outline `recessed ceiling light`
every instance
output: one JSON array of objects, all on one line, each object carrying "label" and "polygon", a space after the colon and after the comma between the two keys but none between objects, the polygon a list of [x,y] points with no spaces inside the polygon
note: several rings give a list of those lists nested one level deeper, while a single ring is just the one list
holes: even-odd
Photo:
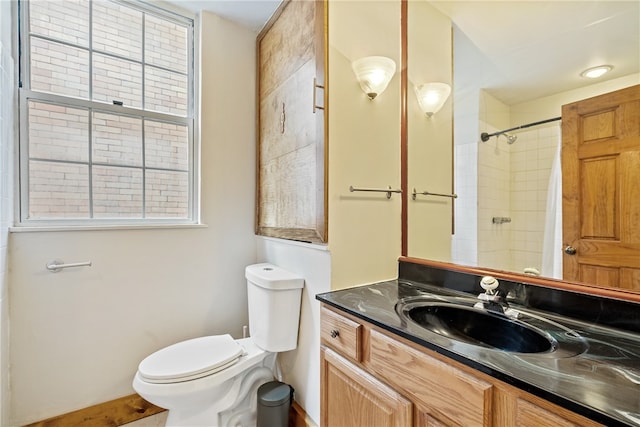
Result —
[{"label": "recessed ceiling light", "polygon": [[609,65],[604,65],[600,66],[594,67],[587,69],[580,74],[583,77],[590,78],[594,79],[600,77],[613,69],[613,67]]}]

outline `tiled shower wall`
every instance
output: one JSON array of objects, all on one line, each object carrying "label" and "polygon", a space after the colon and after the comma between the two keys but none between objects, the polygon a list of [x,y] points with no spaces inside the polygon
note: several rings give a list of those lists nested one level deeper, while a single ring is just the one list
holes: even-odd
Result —
[{"label": "tiled shower wall", "polygon": [[458,196],[455,201],[454,220],[455,233],[452,237],[452,248],[451,261],[458,264],[474,266],[478,264],[478,225],[477,216],[478,160],[478,144],[474,142],[465,144],[455,145],[454,150],[454,172],[455,192]]},{"label": "tiled shower wall", "polygon": [[542,267],[542,250],[549,183],[549,179],[554,158],[560,139],[560,126],[556,123],[546,127],[542,126],[518,133],[518,141],[512,145],[511,162],[511,213],[513,221],[511,235],[511,261],[513,270],[521,272],[527,267],[533,267],[540,271]]},{"label": "tiled shower wall", "polygon": [[[477,100],[480,95],[478,89],[472,90],[454,90],[454,103],[456,107],[454,111],[454,176],[455,192],[458,196],[454,202],[454,228],[455,232],[452,237],[451,256],[451,261],[458,264],[474,266],[478,264],[478,227],[477,214],[478,194],[477,190],[478,184],[478,142],[480,131],[478,118],[479,114],[479,104]],[[454,54],[460,53],[454,49]],[[459,37],[465,37],[461,33]]]},{"label": "tiled shower wall", "polygon": [[[488,141],[478,143],[478,215],[477,219],[478,223],[478,265],[488,267],[513,271],[510,251],[513,223],[495,224],[491,221],[495,217],[511,218],[511,151],[513,146],[508,144],[504,136],[490,138]],[[499,130],[481,121],[480,128],[491,134]]]},{"label": "tiled shower wall", "polygon": [[[494,138],[479,146],[478,157],[478,265],[518,272],[523,272],[525,268],[534,268],[541,272],[542,248],[550,171],[560,138],[560,126],[556,124],[513,133],[519,138],[510,146],[504,137]],[[492,222],[493,217],[507,217],[511,219],[510,223],[496,224]],[[488,132],[495,132],[486,125]]]}]

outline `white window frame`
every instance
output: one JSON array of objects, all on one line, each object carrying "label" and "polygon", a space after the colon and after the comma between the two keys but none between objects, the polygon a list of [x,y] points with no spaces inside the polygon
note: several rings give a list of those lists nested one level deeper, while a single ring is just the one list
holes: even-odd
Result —
[{"label": "white window frame", "polygon": [[[18,182],[19,204],[16,204],[16,221],[14,231],[32,229],[58,229],[131,228],[161,226],[178,227],[200,224],[200,165],[199,74],[199,48],[198,44],[199,24],[194,15],[163,2],[161,8],[151,3],[139,0],[108,0],[160,18],[186,25],[188,29],[188,111],[185,117],[91,100],[91,92],[88,100],[30,90],[30,42],[28,0],[19,0],[19,4],[20,86],[18,90],[19,114],[19,129]],[[189,143],[188,172],[189,191],[188,218],[168,218],[58,218],[36,219],[28,218],[29,206],[29,172],[28,105],[30,101],[62,105],[87,110],[90,116],[93,112],[108,113],[187,126]],[[86,50],[116,58],[120,56],[100,51],[89,46]],[[172,170],[149,167],[143,164],[141,170]],[[89,145],[92,141],[92,128],[89,124],[88,131]],[[143,182],[142,189],[143,204],[145,199],[145,186]],[[52,41],[76,47],[75,45],[57,40]],[[93,206],[93,196],[90,188],[90,206]],[[90,62],[89,77],[92,81],[92,70]],[[94,163],[89,160],[89,172]],[[39,35],[37,37],[46,40],[50,39]],[[90,23],[89,32],[93,31]],[[89,215],[93,215],[92,208]]]}]

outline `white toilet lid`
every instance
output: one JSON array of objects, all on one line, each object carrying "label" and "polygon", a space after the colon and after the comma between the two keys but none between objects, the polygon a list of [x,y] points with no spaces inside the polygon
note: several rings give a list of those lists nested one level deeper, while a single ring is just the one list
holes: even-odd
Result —
[{"label": "white toilet lid", "polygon": [[144,381],[155,383],[168,383],[192,380],[218,372],[234,364],[245,351],[229,334],[224,335],[201,337],[177,343],[162,349],[150,355],[139,364],[138,371]]}]

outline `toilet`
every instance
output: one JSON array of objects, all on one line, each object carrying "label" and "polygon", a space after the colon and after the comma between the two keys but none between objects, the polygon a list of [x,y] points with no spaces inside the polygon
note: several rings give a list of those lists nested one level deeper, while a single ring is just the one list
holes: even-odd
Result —
[{"label": "toilet", "polygon": [[167,426],[183,427],[194,426],[250,426],[256,423],[257,400],[256,395],[259,386],[273,380],[276,353],[295,349],[297,345],[301,297],[305,279],[271,264],[264,263],[247,266],[246,271],[250,338],[234,339],[228,334],[195,338],[174,344],[157,351],[144,359],[139,365],[133,381],[133,388],[144,399],[160,407],[168,409]]}]

